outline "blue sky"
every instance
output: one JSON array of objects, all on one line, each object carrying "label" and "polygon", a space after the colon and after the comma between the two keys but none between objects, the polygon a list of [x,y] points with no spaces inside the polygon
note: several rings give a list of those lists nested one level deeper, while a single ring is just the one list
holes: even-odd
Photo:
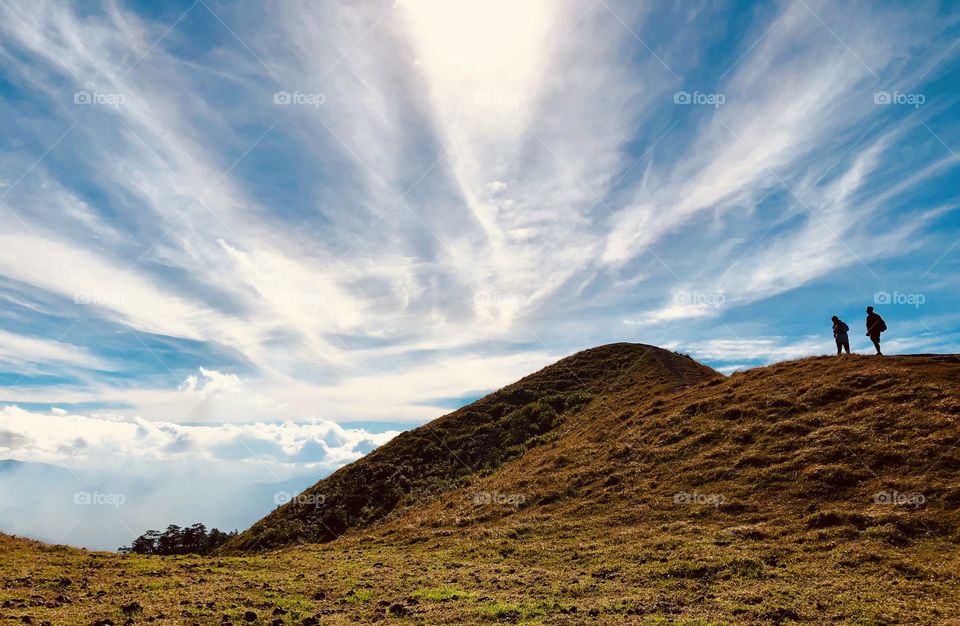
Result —
[{"label": "blue sky", "polygon": [[[0,457],[79,466],[127,459],[223,458],[212,441],[241,436],[230,424],[245,424],[249,461],[265,460],[283,480],[308,465],[327,471],[383,441],[390,431],[421,423],[576,350],[614,341],[645,342],[683,351],[724,371],[833,350],[829,317],[837,313],[857,331],[866,305],[875,303],[889,326],[887,352],[960,352],[958,298],[960,11],[955,3],[703,2],[684,3],[406,0],[361,3],[61,2],[3,0],[0,17]],[[855,331],[853,349],[867,352],[867,339]],[[321,440],[309,459],[297,454]]]}]

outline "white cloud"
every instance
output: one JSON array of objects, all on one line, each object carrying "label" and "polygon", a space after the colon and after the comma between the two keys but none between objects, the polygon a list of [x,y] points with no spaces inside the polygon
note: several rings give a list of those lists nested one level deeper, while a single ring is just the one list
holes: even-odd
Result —
[{"label": "white cloud", "polygon": [[[750,336],[687,342],[668,342],[664,347],[690,354],[694,359],[724,364],[715,368],[724,374],[781,361],[798,359],[814,356],[835,354],[836,346],[829,332],[829,324],[824,323],[825,331],[822,335],[797,337],[775,336]],[[912,328],[899,329],[901,333],[907,333],[907,338],[892,336],[883,338],[884,354],[903,354],[920,353],[932,349],[954,351],[958,349],[958,338],[955,332],[936,335],[929,331],[921,332],[916,323],[904,322]],[[873,354],[873,347],[865,337],[853,327],[851,332],[853,353]]]},{"label": "white cloud", "polygon": [[179,391],[186,392],[199,392],[202,397],[208,397],[217,393],[237,393],[240,389],[240,382],[239,377],[234,374],[223,374],[217,371],[208,369],[201,367],[199,372],[200,376],[194,375],[188,376],[181,384],[178,388]]},{"label": "white cloud", "polygon": [[52,363],[74,367],[105,370],[114,369],[108,362],[89,353],[88,349],[64,342],[35,338],[0,330],[0,363],[13,368],[24,368],[34,372],[37,368],[44,369],[45,364]]},{"label": "white cloud", "polygon": [[[641,193],[635,204],[614,217],[604,253],[603,261],[617,267],[644,251],[646,247],[707,209],[729,210],[758,193],[793,178],[785,168],[794,167],[838,127],[868,110],[872,104],[866,100],[853,107],[845,97],[872,76],[855,58],[836,53],[837,44],[811,14],[798,7],[786,7],[783,16],[733,72],[729,81],[716,87],[726,96],[726,103],[715,112],[691,141],[686,156],[675,163],[672,170],[659,173],[659,179],[647,182],[653,193]],[[797,44],[802,41],[817,42],[798,49]]]},{"label": "white cloud", "polygon": [[485,185],[485,189],[492,195],[495,195],[504,191],[508,189],[507,183],[500,181],[491,181]]},{"label": "white cloud", "polygon": [[831,338],[809,337],[798,340],[780,336],[774,337],[753,337],[726,339],[714,339],[686,344],[675,344],[677,349],[690,354],[698,360],[721,361],[733,361],[741,363],[746,359],[766,363],[782,360],[796,359],[819,354],[826,354],[836,350]]},{"label": "white cloud", "polygon": [[4,393],[4,400],[11,403],[64,405],[90,403],[131,408],[112,408],[108,413],[125,419],[144,418],[154,421],[178,423],[205,423],[327,419],[342,423],[368,420],[409,423],[423,423],[450,411],[445,402],[434,404],[437,399],[461,397],[467,394],[500,388],[560,358],[544,351],[515,354],[501,357],[469,354],[452,357],[442,356],[433,361],[400,369],[374,367],[380,360],[390,355],[390,350],[372,350],[362,356],[361,366],[341,373],[329,382],[302,381],[277,372],[252,379],[201,367],[197,373],[188,376],[175,388],[152,388],[141,385],[134,388],[99,385],[11,388]]},{"label": "white cloud", "polygon": [[192,339],[208,338],[203,328],[226,330],[219,322],[226,321],[201,305],[188,301],[178,294],[156,286],[144,276],[132,271],[126,272],[115,263],[74,244],[20,233],[15,235],[0,235],[0,273],[60,295],[77,307],[94,306],[104,310],[110,316],[123,321],[138,330]]}]

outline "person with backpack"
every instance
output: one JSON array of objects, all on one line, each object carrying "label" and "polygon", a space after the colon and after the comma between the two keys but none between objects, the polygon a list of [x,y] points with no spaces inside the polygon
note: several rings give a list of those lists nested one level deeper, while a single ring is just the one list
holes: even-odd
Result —
[{"label": "person with backpack", "polygon": [[870,338],[876,349],[876,355],[882,355],[880,344],[880,339],[881,333],[887,331],[887,325],[880,315],[874,312],[874,309],[871,305],[866,308],[867,315],[866,320],[866,335]]},{"label": "person with backpack", "polygon": [[837,355],[840,356],[845,348],[847,354],[850,354],[850,350],[848,334],[849,326],[835,315],[832,316],[833,328],[833,333],[837,347]]}]

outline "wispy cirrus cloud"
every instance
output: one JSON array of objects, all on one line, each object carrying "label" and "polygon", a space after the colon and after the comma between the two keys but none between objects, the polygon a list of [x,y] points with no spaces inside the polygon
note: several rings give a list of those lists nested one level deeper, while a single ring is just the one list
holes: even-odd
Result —
[{"label": "wispy cirrus cloud", "polygon": [[[54,2],[5,5],[10,111],[26,96],[42,104],[42,120],[18,129],[24,140],[55,139],[56,148],[3,194],[18,218],[0,251],[0,269],[17,284],[62,297],[61,308],[47,315],[104,321],[152,336],[199,343],[225,363],[172,363],[175,381],[198,366],[235,367],[296,386],[333,373],[331,384],[367,379],[369,361],[387,353],[399,366],[427,347],[476,353],[488,341],[508,352],[556,344],[567,318],[605,303],[598,321],[620,309],[645,325],[709,318],[821,281],[838,267],[858,267],[879,278],[872,263],[902,254],[944,215],[946,197],[925,202],[928,208],[878,226],[902,198],[940,180],[952,167],[950,155],[924,150],[907,172],[895,154],[916,123],[874,103],[878,87],[919,87],[950,70],[952,58],[930,42],[927,13],[791,2],[749,14],[717,9],[688,12],[586,3],[472,6],[413,1],[354,9],[333,2],[269,15],[260,8],[245,16],[217,4],[184,5],[151,17],[115,3],[88,12]],[[675,293],[696,288],[725,294],[725,307],[678,306]],[[682,27],[723,16],[737,35],[693,34]],[[706,105],[675,99],[679,92],[723,96]],[[884,196],[885,175],[895,168],[902,188]],[[27,150],[6,150],[8,165],[24,165]],[[685,238],[702,251],[685,255],[672,243]],[[904,55],[923,48],[933,66]],[[655,27],[675,30],[673,38],[660,37]],[[253,30],[252,23],[266,19],[272,28]]]}]

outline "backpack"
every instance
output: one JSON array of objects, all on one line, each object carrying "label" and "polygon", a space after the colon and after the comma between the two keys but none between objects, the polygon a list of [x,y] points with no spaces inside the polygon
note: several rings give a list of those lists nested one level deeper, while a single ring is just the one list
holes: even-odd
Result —
[{"label": "backpack", "polygon": [[881,332],[883,332],[887,331],[887,326],[883,318],[878,315],[878,321],[876,325],[877,330]]}]

